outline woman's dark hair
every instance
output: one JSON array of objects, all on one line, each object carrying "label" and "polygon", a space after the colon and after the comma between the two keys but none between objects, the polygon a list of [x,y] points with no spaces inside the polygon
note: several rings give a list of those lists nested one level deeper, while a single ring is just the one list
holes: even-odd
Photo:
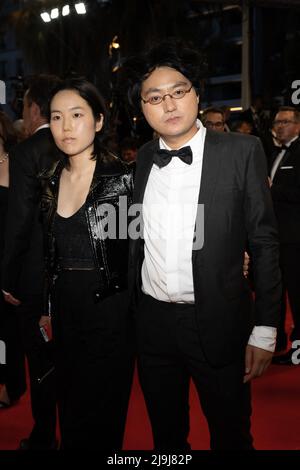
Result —
[{"label": "woman's dark hair", "polygon": [[[104,156],[109,153],[103,143],[104,137],[105,139],[108,125],[108,111],[104,99],[96,87],[89,81],[82,77],[70,77],[72,78],[67,78],[61,81],[57,87],[53,90],[50,103],[55,95],[59,92],[65,90],[71,90],[76,92],[87,102],[91,109],[95,120],[99,120],[101,114],[103,117],[103,124],[101,130],[96,133],[94,141],[94,150],[92,155],[92,159],[97,159],[97,157]],[[68,168],[69,165],[69,161],[66,157],[65,163]]]},{"label": "woman's dark hair", "polygon": [[17,143],[17,134],[13,126],[13,124],[11,120],[4,111],[0,111],[0,138],[2,138],[3,142],[4,151],[9,152],[12,147]]},{"label": "woman's dark hair", "polygon": [[166,66],[174,69],[178,71],[190,81],[195,89],[197,94],[200,95],[201,82],[204,76],[206,66],[203,55],[199,52],[176,40],[167,40],[155,46],[147,52],[139,56],[130,58],[124,63],[122,72],[127,84],[127,96],[129,103],[136,111],[140,111],[141,99],[141,90],[142,84],[156,68]]}]

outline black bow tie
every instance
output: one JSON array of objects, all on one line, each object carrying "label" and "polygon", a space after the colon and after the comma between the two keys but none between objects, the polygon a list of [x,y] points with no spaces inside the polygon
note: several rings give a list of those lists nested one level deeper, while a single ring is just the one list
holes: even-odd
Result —
[{"label": "black bow tie", "polygon": [[185,163],[190,165],[192,162],[192,151],[189,145],[185,147],[183,147],[178,150],[173,150],[159,149],[154,155],[154,163],[160,168],[166,166],[170,162],[173,157],[178,157]]},{"label": "black bow tie", "polygon": [[276,146],[275,153],[277,155],[283,151],[283,150],[287,150],[288,148],[289,147],[283,144],[282,146]]}]

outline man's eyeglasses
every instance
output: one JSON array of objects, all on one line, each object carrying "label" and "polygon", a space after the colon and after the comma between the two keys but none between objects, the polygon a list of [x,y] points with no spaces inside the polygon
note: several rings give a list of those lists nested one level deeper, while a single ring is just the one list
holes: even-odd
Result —
[{"label": "man's eyeglasses", "polygon": [[213,128],[220,129],[224,127],[224,122],[222,121],[214,122],[210,121],[206,121],[205,123],[205,127],[211,129]]},{"label": "man's eyeglasses", "polygon": [[176,100],[184,98],[185,95],[190,92],[193,87],[193,84],[189,89],[183,88],[178,88],[171,93],[169,93],[162,95],[152,95],[148,100],[144,100],[142,97],[141,99],[145,104],[148,103],[152,105],[157,105],[163,102],[167,96],[168,96],[173,99],[177,99]]},{"label": "man's eyeglasses", "polygon": [[296,123],[296,121],[290,120],[276,120],[273,122],[273,126],[276,127],[277,125],[277,127],[281,125],[284,126],[289,126],[287,125]]}]

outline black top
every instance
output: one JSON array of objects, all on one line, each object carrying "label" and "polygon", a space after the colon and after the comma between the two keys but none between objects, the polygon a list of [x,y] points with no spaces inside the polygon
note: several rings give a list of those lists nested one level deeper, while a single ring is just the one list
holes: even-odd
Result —
[{"label": "black top", "polygon": [[95,267],[94,264],[92,248],[89,235],[85,213],[85,204],[74,214],[67,218],[63,217],[56,213],[54,219],[53,230],[56,243],[58,258],[58,264],[60,268],[85,269],[90,269]]}]

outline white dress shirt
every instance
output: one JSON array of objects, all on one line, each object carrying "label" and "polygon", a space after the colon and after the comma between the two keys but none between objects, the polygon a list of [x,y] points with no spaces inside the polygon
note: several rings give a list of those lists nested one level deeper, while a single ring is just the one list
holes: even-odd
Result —
[{"label": "white dress shirt", "polygon": [[[167,166],[160,168],[154,163],[150,172],[144,196],[143,205],[144,238],[145,242],[144,249],[145,256],[142,267],[142,289],[144,293],[164,302],[189,303],[194,303],[194,292],[192,266],[192,249],[196,216],[201,181],[204,144],[206,133],[205,127],[197,120],[198,132],[183,146],[190,146],[193,153],[192,165],[188,165],[175,156]],[[271,351],[275,349],[276,328],[257,326],[253,330],[249,340],[249,344]],[[160,137],[159,142],[160,148],[170,149]]]},{"label": "white dress shirt", "polygon": [[[271,182],[273,182],[274,177],[276,173],[285,154],[286,153],[286,149],[283,149],[277,156],[273,164],[270,175]],[[298,139],[298,135],[285,144],[286,147],[289,147],[292,143],[293,142]]]},{"label": "white dress shirt", "polygon": [[[199,130],[187,144],[191,147],[193,154],[193,161],[190,166],[174,156],[167,166],[160,168],[154,164],[150,173],[144,196],[143,207],[145,250],[145,257],[142,268],[142,281],[143,291],[155,298],[166,302],[189,303],[194,303],[194,293],[191,255],[202,168],[203,153],[206,130],[201,124]],[[160,138],[160,148],[170,149]]]}]

